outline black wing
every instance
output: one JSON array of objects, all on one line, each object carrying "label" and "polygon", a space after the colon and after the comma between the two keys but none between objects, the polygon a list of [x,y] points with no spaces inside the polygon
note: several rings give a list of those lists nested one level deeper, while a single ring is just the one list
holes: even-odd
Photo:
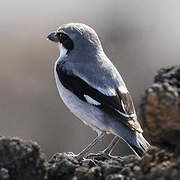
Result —
[{"label": "black wing", "polygon": [[139,132],[143,132],[138,121],[137,120],[136,115],[130,94],[128,93],[121,93],[117,88],[115,96],[108,96],[102,93],[98,90],[92,87],[87,83],[79,77],[75,75],[71,72],[66,70],[63,66],[64,62],[59,62],[56,67],[56,71],[58,75],[60,81],[64,87],[73,93],[80,99],[85,102],[89,103],[85,97],[84,95],[88,96],[100,104],[97,105],[93,104],[91,104],[102,110],[106,113],[118,120],[119,120],[128,126],[130,129],[135,130]]}]

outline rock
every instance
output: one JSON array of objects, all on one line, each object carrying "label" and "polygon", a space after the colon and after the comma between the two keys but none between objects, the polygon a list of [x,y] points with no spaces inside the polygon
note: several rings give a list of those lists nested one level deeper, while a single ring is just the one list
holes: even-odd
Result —
[{"label": "rock", "polygon": [[148,134],[151,140],[152,144],[159,146],[157,147],[152,147],[141,159],[134,155],[131,155],[123,157],[117,157],[103,156],[102,153],[98,153],[91,159],[85,159],[80,162],[76,159],[74,153],[56,153],[48,162],[45,157],[45,156],[41,151],[39,146],[35,142],[27,141],[17,138],[0,137],[0,180],[150,180],[154,179],[161,180],[176,180],[180,179],[180,156],[179,158],[180,147],[179,143],[180,137],[180,66],[177,66],[160,70],[155,77],[153,85],[147,89],[141,108],[141,120],[144,125],[143,129],[145,129],[146,134]]},{"label": "rock", "polygon": [[80,168],[79,162],[69,154],[63,153],[58,153],[53,156],[53,158],[49,161],[48,170],[48,180],[61,179],[70,179],[74,176],[75,168],[76,170],[79,166]]},{"label": "rock", "polygon": [[[78,162],[74,158],[74,161],[70,158],[62,153],[60,153],[58,158],[52,163],[51,163],[49,167],[51,172],[51,176],[49,176],[48,180],[61,179],[86,180],[91,180],[95,179],[100,180],[120,180],[129,179],[134,180],[138,179],[140,180],[147,179],[145,180],[160,179],[171,179],[175,178],[180,179],[180,159],[176,160],[172,153],[169,153],[168,151],[154,147],[148,151],[142,159],[137,158],[135,155],[132,155],[121,158],[117,157],[113,157],[113,159],[101,160],[96,161],[96,165],[92,167],[93,166],[88,167],[86,163]],[[57,171],[53,171],[53,177],[51,169],[56,167]],[[66,165],[64,166],[62,162],[66,162]],[[66,169],[65,174],[61,173]],[[69,164],[70,168],[66,166]],[[73,169],[72,167],[73,162]]]},{"label": "rock", "polygon": [[26,180],[24,179],[33,180],[43,180],[47,179],[47,163],[45,160],[45,155],[41,152],[39,147],[37,143],[29,141],[25,141],[19,138],[12,138],[0,137],[0,180]]},{"label": "rock", "polygon": [[[133,180],[140,180],[147,179],[145,180],[160,179],[180,179],[180,158],[176,158],[174,154],[160,148],[154,147],[147,152],[142,159],[139,158],[135,155],[131,155],[123,157],[112,157],[112,159],[104,159],[100,160],[92,159],[86,159],[80,162],[76,160],[75,156],[71,153],[58,153],[55,155],[47,162],[44,155],[40,150],[39,146],[35,143],[30,141],[25,141],[21,139],[17,138],[10,138],[0,137],[0,180],[60,180],[58,179],[65,180],[124,180],[128,179]],[[97,159],[101,159],[98,156]]]},{"label": "rock", "polygon": [[114,174],[112,175],[108,175],[105,180],[124,180],[125,179],[123,175],[119,174]]},{"label": "rock", "polygon": [[152,144],[163,148],[167,148],[173,151],[175,150],[179,151],[178,149],[180,138],[180,66],[172,66],[174,67],[165,68],[158,71],[154,79],[154,83],[146,90],[142,105],[140,109],[141,113],[141,120],[145,133],[149,138]]}]

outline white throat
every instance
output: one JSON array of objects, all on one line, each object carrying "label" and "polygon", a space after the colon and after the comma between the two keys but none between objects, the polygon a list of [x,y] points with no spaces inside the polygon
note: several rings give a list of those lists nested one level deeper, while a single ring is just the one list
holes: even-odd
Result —
[{"label": "white throat", "polygon": [[59,60],[60,59],[62,59],[67,56],[67,52],[68,50],[64,47],[62,43],[58,43],[59,48],[60,52]]}]

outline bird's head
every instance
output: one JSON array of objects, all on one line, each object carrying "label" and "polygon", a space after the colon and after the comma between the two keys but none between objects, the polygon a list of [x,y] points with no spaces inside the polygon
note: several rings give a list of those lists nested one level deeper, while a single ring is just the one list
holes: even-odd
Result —
[{"label": "bird's head", "polygon": [[69,56],[73,54],[73,56],[81,56],[81,57],[85,55],[88,56],[96,55],[103,50],[99,39],[96,33],[93,29],[88,26],[84,24],[78,23],[68,23],[70,24],[65,24],[58,28],[57,31],[51,32],[48,36],[47,38],[52,41],[58,43],[60,51],[60,56],[62,57]]}]

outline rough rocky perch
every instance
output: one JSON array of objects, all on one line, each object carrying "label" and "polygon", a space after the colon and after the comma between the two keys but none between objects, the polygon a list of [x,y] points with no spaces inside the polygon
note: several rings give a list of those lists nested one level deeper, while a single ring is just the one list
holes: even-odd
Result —
[{"label": "rough rocky perch", "polygon": [[156,148],[152,148],[142,159],[138,159],[135,155],[132,155],[124,157],[115,157],[111,159],[101,159],[101,158],[90,160],[83,160],[82,162],[78,162],[75,158],[69,156],[65,153],[56,154],[49,162],[47,160],[37,144],[33,142],[24,141],[18,138],[10,138],[0,137],[0,180],[62,180],[71,180],[90,180],[94,179],[101,180],[105,179],[108,180],[139,179],[146,179],[150,180],[159,178],[159,180],[168,179],[180,179],[180,158],[176,159],[173,154],[162,149]]},{"label": "rough rocky perch", "polygon": [[158,71],[154,79],[154,82],[151,87],[148,88],[145,93],[145,96],[140,109],[141,111],[143,128],[145,132],[153,144],[163,148],[167,148],[172,151],[176,151],[179,155],[180,143],[179,145],[180,139],[180,66],[172,66],[174,67],[165,68]]},{"label": "rough rocky perch", "polygon": [[80,180],[89,180],[93,179],[102,180],[123,180],[127,179],[152,180],[157,179],[159,180],[180,179],[180,159],[179,155],[180,123],[180,67],[177,66],[160,70],[155,77],[154,84],[150,87],[147,90],[141,106],[141,120],[144,125],[145,132],[149,137],[151,143],[159,147],[152,147],[145,155],[142,159],[139,159],[134,155],[123,157],[114,157],[110,159],[105,159],[100,156],[92,160],[85,160],[79,162],[71,156],[69,156],[65,153],[61,153],[54,155],[52,159],[48,161],[45,156],[40,150],[40,148],[36,143],[15,138],[0,137],[0,180],[61,180],[65,179]]}]

